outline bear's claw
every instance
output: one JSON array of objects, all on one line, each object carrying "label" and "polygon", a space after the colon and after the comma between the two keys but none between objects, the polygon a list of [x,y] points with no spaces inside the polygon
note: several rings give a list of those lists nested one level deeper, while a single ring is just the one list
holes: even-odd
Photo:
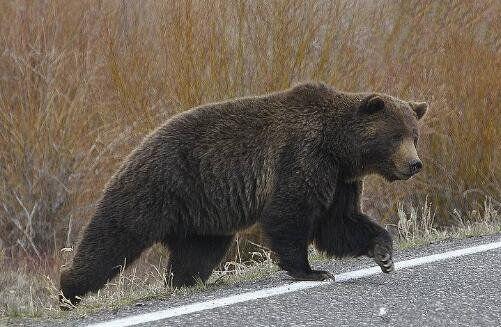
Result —
[{"label": "bear's claw", "polygon": [[335,280],[333,279],[335,279],[334,275],[327,271],[319,270],[313,270],[307,273],[306,272],[296,273],[288,272],[288,274],[292,277],[297,280],[308,281],[323,281],[329,279]]}]

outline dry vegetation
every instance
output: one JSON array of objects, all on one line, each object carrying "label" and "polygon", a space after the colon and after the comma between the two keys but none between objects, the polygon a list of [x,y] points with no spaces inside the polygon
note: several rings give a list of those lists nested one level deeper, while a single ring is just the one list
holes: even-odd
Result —
[{"label": "dry vegetation", "polygon": [[[421,148],[426,169],[413,182],[388,184],[372,177],[367,186],[365,209],[405,237],[418,237],[424,230],[437,231],[446,226],[487,226],[485,231],[499,230],[500,221],[501,181],[501,81],[501,1],[300,1],[294,0],[250,1],[0,1],[0,267],[0,299],[15,298],[19,301],[0,300],[0,315],[36,315],[43,309],[52,308],[59,265],[69,258],[59,249],[73,246],[80,230],[90,216],[103,186],[124,156],[154,127],[174,114],[195,105],[221,99],[282,89],[302,80],[320,80],[348,91],[378,91],[429,102],[432,109],[424,121]],[[156,260],[163,255],[150,255],[142,259],[141,264],[158,267]]]}]

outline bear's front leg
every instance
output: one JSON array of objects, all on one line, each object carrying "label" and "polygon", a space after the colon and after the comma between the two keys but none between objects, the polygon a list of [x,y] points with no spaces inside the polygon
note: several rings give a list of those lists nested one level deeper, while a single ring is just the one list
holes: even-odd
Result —
[{"label": "bear's front leg", "polygon": [[319,250],[330,256],[339,257],[356,257],[365,255],[374,258],[375,262],[380,266],[383,272],[388,273],[394,270],[392,257],[393,253],[393,244],[391,234],[375,221],[370,218],[362,212],[360,203],[363,185],[362,181],[352,182],[345,182],[339,181],[336,186],[336,191],[331,205],[328,209],[316,222],[312,234],[312,239]]},{"label": "bear's front leg", "polygon": [[393,241],[391,235],[387,230],[363,213],[352,213],[347,222],[348,222],[346,227],[352,232],[347,233],[348,239],[357,241],[355,243],[359,249],[367,249],[360,254],[364,254],[374,259],[384,273],[389,273],[394,271],[393,254]]},{"label": "bear's front leg", "polygon": [[265,210],[262,222],[263,231],[273,252],[278,256],[278,265],[292,277],[298,280],[302,280],[319,281],[329,279],[334,279],[333,275],[326,271],[311,269],[308,259],[307,252],[311,227],[311,223],[307,220],[307,213],[311,210],[306,210],[306,206],[296,201],[292,201],[287,204],[274,203]]},{"label": "bear's front leg", "polygon": [[281,232],[277,231],[270,233],[265,232],[268,236],[270,240],[270,245],[272,250],[277,256],[279,261],[278,264],[284,270],[292,277],[297,280],[320,281],[328,279],[334,279],[333,275],[327,271],[311,269],[308,259],[307,253],[308,243],[302,236],[287,234],[288,229],[286,229]]}]

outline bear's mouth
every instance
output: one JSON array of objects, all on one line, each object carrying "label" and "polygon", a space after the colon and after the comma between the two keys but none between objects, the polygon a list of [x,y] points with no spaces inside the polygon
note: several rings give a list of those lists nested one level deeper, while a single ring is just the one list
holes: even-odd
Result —
[{"label": "bear's mouth", "polygon": [[394,173],[395,180],[407,180],[411,178],[415,174],[407,173],[402,173],[396,172],[398,173]]},{"label": "bear's mouth", "polygon": [[414,174],[396,172],[392,172],[388,174],[385,174],[385,176],[384,176],[387,181],[392,182],[399,180],[406,180],[410,179],[413,175]]}]

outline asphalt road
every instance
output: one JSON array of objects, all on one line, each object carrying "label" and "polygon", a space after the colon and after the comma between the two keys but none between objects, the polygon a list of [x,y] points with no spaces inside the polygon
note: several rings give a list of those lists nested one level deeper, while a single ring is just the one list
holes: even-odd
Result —
[{"label": "asphalt road", "polygon": [[152,326],[164,326],[167,322],[171,326],[345,326],[501,326],[501,250],[495,250],[401,271],[389,276],[377,275],[341,283],[334,283],[301,291],[200,312],[150,324]]},{"label": "asphalt road", "polygon": [[[292,292],[180,315],[166,319],[151,321],[139,326],[365,326],[501,326],[501,248],[398,270],[390,275],[380,274],[338,282],[332,282]],[[163,301],[150,302],[143,306],[127,308],[115,313],[104,313],[100,315],[75,321],[57,323],[65,326],[86,325],[171,308],[182,307],[194,303],[209,301],[247,292],[294,284],[286,275],[280,272],[268,278],[253,282],[247,282],[229,287],[223,287],[186,298],[179,298]],[[501,241],[501,235],[441,243],[410,250],[400,251],[396,254],[396,262],[469,247]],[[332,271],[337,274],[374,266],[372,260],[365,259],[333,260],[316,263],[314,267]]]}]

